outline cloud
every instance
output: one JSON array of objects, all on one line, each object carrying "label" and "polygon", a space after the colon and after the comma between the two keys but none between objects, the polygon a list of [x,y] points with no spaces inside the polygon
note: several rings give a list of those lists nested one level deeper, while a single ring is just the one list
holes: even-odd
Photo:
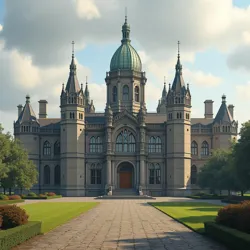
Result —
[{"label": "cloud", "polygon": [[3,27],[0,23],[0,33],[3,29]]},{"label": "cloud", "polygon": [[238,47],[232,52],[230,54],[227,61],[228,65],[231,69],[243,69],[250,72],[250,62],[249,58],[250,50],[250,44],[242,45]]},{"label": "cloud", "polygon": [[236,86],[236,90],[239,100],[249,100],[250,98],[250,82],[249,82],[244,85],[238,85]]},{"label": "cloud", "polygon": [[76,3],[76,8],[78,16],[81,18],[89,20],[96,18],[100,18],[100,13],[98,9],[93,0],[77,0]]},{"label": "cloud", "polygon": [[60,0],[60,4],[55,0],[33,1],[24,0],[20,2],[8,0],[5,7],[4,28],[0,35],[6,41],[6,49],[17,49],[26,54],[30,55],[34,64],[44,67],[48,67],[66,63],[70,48],[71,39],[76,41],[76,50],[83,46],[83,44],[113,42],[119,43],[121,26],[123,22],[123,16],[125,5],[129,10],[128,20],[131,26],[131,38],[139,43],[143,50],[147,51],[152,58],[163,60],[176,49],[176,42],[180,39],[182,52],[193,53],[203,50],[212,46],[226,51],[241,41],[248,30],[250,25],[250,8],[241,9],[234,6],[231,0],[222,0],[218,1],[210,0],[201,1],[193,0],[158,0],[157,4],[151,1],[140,0],[132,1],[118,1],[112,0],[108,2],[101,0]]}]

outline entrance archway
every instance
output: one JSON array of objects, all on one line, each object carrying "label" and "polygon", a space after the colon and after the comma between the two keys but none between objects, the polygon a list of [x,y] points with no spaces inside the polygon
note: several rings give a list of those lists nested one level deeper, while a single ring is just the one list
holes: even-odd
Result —
[{"label": "entrance archway", "polygon": [[128,162],[124,162],[120,164],[117,169],[118,183],[118,187],[121,189],[130,189],[134,187],[134,168],[132,164]]}]

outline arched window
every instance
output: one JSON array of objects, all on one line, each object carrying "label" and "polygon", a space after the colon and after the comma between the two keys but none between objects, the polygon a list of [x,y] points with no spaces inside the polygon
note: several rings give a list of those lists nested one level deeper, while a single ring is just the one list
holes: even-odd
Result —
[{"label": "arched window", "polygon": [[179,113],[177,113],[177,119],[179,119]]},{"label": "arched window", "polygon": [[97,185],[101,184],[102,176],[102,172],[101,165],[99,163],[95,164],[93,164],[95,163],[91,164],[90,174],[90,178],[91,184],[99,184]]},{"label": "arched window", "polygon": [[90,152],[93,153],[101,153],[103,151],[103,147],[102,138],[98,136],[99,137],[95,137],[93,135],[90,139]]},{"label": "arched window", "polygon": [[49,185],[50,183],[50,168],[47,164],[44,168],[44,183],[45,185]]},{"label": "arched window", "polygon": [[45,141],[43,145],[43,155],[51,155],[51,146],[49,142],[47,141]]},{"label": "arched window", "polygon": [[202,144],[201,151],[201,155],[204,156],[208,156],[209,154],[209,146],[207,142],[208,141],[204,141]]},{"label": "arched window", "polygon": [[96,152],[100,152],[98,153],[102,152],[102,147],[103,143],[102,145],[102,139],[98,136],[96,139]]},{"label": "arched window", "polygon": [[149,184],[160,184],[161,182],[161,169],[160,164],[156,163],[157,164],[150,163],[149,168]]},{"label": "arched window", "polygon": [[139,88],[137,85],[134,90],[135,92],[135,101],[138,102],[139,102]]},{"label": "arched window", "polygon": [[57,140],[54,144],[54,155],[60,155],[60,142],[58,141]]},{"label": "arched window", "polygon": [[151,136],[149,140],[149,144],[148,147],[149,153],[161,153],[162,148],[162,144],[161,139],[159,136],[155,137]]},{"label": "arched window", "polygon": [[194,165],[192,165],[191,168],[191,184],[196,184],[197,180],[197,167]]},{"label": "arched window", "polygon": [[129,99],[129,88],[126,84],[123,88],[123,101],[128,101]]},{"label": "arched window", "polygon": [[154,153],[155,151],[155,145],[156,141],[155,137],[151,136],[149,140],[149,146],[148,147],[149,153]]},{"label": "arched window", "polygon": [[117,102],[117,88],[118,87],[114,86],[112,91],[113,101],[113,102]]},{"label": "arched window", "polygon": [[60,185],[61,181],[61,172],[60,167],[58,164],[54,169],[54,185]]},{"label": "arched window", "polygon": [[133,134],[129,131],[126,129],[122,130],[116,139],[116,152],[135,152],[135,138]]},{"label": "arched window", "polygon": [[191,154],[194,155],[198,155],[198,145],[196,141],[192,141],[191,146]]}]

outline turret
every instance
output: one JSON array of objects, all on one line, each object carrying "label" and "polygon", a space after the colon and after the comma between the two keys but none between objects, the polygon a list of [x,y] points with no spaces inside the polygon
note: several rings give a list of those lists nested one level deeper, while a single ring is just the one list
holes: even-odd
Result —
[{"label": "turret", "polygon": [[186,86],[183,78],[182,71],[182,66],[180,61],[179,42],[178,43],[178,52],[175,76],[172,86],[169,86],[169,90],[167,96],[167,101],[166,105],[167,115],[166,131],[167,137],[167,165],[166,178],[168,186],[167,189],[168,195],[181,196],[187,195],[190,183],[191,165],[191,124],[190,120],[191,106],[191,96],[190,92],[189,85]]},{"label": "turret", "polygon": [[62,190],[65,190],[65,195],[70,196],[85,196],[85,172],[84,168],[85,164],[85,101],[83,89],[83,86],[80,87],[77,77],[76,66],[74,55],[74,42],[72,42],[72,58],[70,66],[70,71],[66,87],[65,89],[63,83],[61,94],[61,144],[61,148]]},{"label": "turret", "polygon": [[230,106],[227,106],[226,101],[226,97],[223,93],[222,98],[222,100],[221,105],[219,109],[213,122],[213,135],[214,133],[213,140],[213,147],[216,148],[227,148],[231,145],[231,141],[235,139],[236,139],[238,131],[238,122],[234,120],[233,116],[232,115],[232,109],[230,113]]},{"label": "turret", "polygon": [[157,113],[161,113],[165,114],[166,113],[167,97],[166,82],[165,76],[164,78],[164,87],[163,87],[161,99],[159,100],[157,109]]}]

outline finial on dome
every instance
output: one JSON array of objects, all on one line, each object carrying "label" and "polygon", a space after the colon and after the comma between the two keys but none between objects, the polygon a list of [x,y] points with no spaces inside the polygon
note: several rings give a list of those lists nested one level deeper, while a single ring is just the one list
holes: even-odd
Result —
[{"label": "finial on dome", "polygon": [[28,93],[26,96],[26,103],[30,103],[30,95]]},{"label": "finial on dome", "polygon": [[222,96],[222,102],[226,102],[226,95],[224,93]]},{"label": "finial on dome", "polygon": [[180,56],[180,41],[178,41],[178,59]]},{"label": "finial on dome", "polygon": [[125,7],[125,23],[127,23],[127,7]]}]

